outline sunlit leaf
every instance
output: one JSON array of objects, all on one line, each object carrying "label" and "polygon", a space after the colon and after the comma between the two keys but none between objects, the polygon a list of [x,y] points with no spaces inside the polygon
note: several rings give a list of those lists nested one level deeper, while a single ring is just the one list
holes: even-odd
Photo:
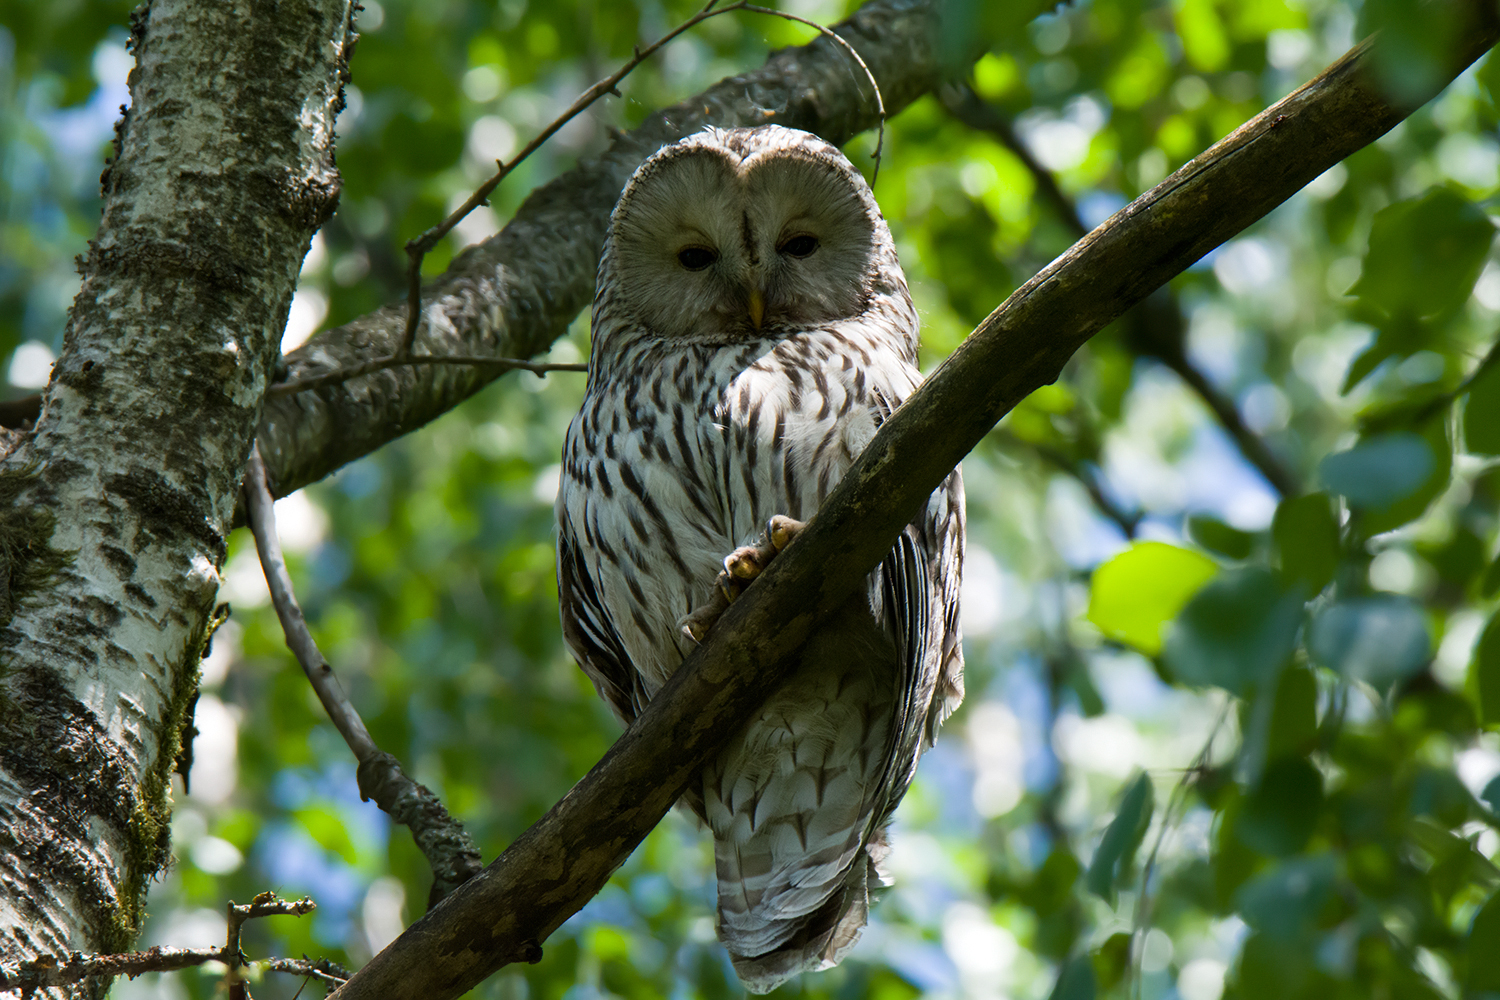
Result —
[{"label": "sunlit leaf", "polygon": [[1153,654],[1162,649],[1162,631],[1166,623],[1172,620],[1194,594],[1219,571],[1212,560],[1198,553],[1159,542],[1141,542],[1096,568],[1092,578],[1088,618],[1106,635]]}]

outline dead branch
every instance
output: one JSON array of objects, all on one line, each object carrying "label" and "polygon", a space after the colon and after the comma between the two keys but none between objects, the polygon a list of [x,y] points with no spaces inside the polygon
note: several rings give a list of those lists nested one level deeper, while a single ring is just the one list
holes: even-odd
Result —
[{"label": "dead branch", "polygon": [[434,793],[406,775],[397,759],[377,746],[310,633],[293,588],[276,531],[273,504],[258,446],[254,446],[246,466],[245,489],[248,517],[272,599],[288,643],[328,715],[358,761],[357,778],[362,798],[373,801],[396,821],[407,826],[432,869],[434,880],[429,902],[434,903],[481,870],[481,855],[460,822],[451,816]]}]

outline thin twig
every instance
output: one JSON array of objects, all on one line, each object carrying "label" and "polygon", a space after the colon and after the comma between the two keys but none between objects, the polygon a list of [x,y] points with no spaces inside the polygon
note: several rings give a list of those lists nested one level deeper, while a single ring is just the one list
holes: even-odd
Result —
[{"label": "thin twig", "polygon": [[395,757],[379,749],[313,639],[295,595],[275,527],[274,506],[258,444],[247,461],[244,489],[248,523],[254,537],[266,579],[286,640],[327,713],[358,761],[357,779],[362,798],[375,801],[390,817],[408,827],[434,873],[430,904],[434,903],[482,869],[481,856],[469,835],[429,789],[408,777]]},{"label": "thin twig", "polygon": [[1142,985],[1141,962],[1145,936],[1149,930],[1154,898],[1150,895],[1151,879],[1155,871],[1159,853],[1169,830],[1175,828],[1190,785],[1206,768],[1212,755],[1213,745],[1231,709],[1237,703],[1233,697],[1225,697],[1224,702],[1205,742],[1189,767],[1184,770],[1171,795],[1162,815],[1162,821],[1146,861],[1142,868],[1140,887],[1136,900],[1132,932],[1131,955],[1131,995],[1134,1000],[1139,1000]]},{"label": "thin twig", "polygon": [[408,364],[431,363],[487,365],[536,371],[586,371],[583,365],[536,365],[522,360],[462,357],[415,357],[412,353],[421,318],[421,266],[426,254],[466,216],[485,202],[507,175],[570,121],[607,94],[618,95],[617,84],[664,45],[709,18],[737,10],[779,17],[812,27],[841,47],[861,69],[873,90],[879,118],[876,147],[873,152],[872,187],[877,179],[882,155],[886,112],[882,93],[874,74],[852,44],[828,27],[798,15],[750,4],[744,0],[721,7],[718,0],[712,0],[694,16],[646,47],[637,47],[632,58],[609,76],[592,85],[509,162],[497,161],[497,171],[441,222],[405,244],[408,257],[406,319],[401,339],[393,354],[355,366],[271,386],[267,395],[280,396],[343,382],[356,377]]},{"label": "thin twig", "polygon": [[748,4],[740,4],[746,11],[774,16],[804,24],[817,30],[843,48],[865,74],[875,96],[879,120],[876,146],[872,154],[873,164],[870,184],[873,189],[877,179],[882,155],[886,112],[881,89],[872,72],[852,44],[829,28],[815,21],[790,13]]},{"label": "thin twig", "polygon": [[969,127],[992,135],[1023,164],[1033,177],[1038,191],[1077,239],[1088,231],[1072,199],[1062,191],[1053,173],[1042,165],[1016,133],[1008,117],[983,99],[967,84],[942,87],[938,93],[939,99],[950,114]]},{"label": "thin twig", "polygon": [[[1301,491],[1297,480],[1268,447],[1263,439],[1248,428],[1237,408],[1188,358],[1181,342],[1182,317],[1174,302],[1169,316],[1154,297],[1131,310],[1125,317],[1128,344],[1138,353],[1158,359],[1182,379],[1205,403],[1248,461],[1257,468],[1270,485],[1282,496],[1293,496]],[[940,99],[955,118],[972,128],[992,135],[1018,158],[1033,176],[1038,190],[1077,240],[1089,233],[1072,200],[1061,189],[1051,171],[1040,164],[1016,134],[1007,117],[965,86],[944,88]]]},{"label": "thin twig", "polygon": [[617,85],[631,72],[663,46],[708,18],[748,7],[744,1],[718,8],[718,0],[711,0],[698,13],[645,48],[637,47],[631,59],[609,76],[597,82],[576,99],[572,105],[528,143],[518,155],[509,162],[497,161],[497,171],[443,221],[407,243],[405,248],[409,258],[408,273],[408,311],[402,339],[393,357],[404,360],[410,355],[419,325],[421,301],[421,264],[427,253],[468,214],[487,201],[488,197],[510,173],[571,120],[607,94],[617,93]]},{"label": "thin twig", "polygon": [[241,931],[245,922],[252,919],[276,915],[302,916],[317,908],[311,898],[305,897],[299,900],[285,900],[278,898],[275,892],[267,890],[256,895],[250,904],[238,905],[231,900],[227,905],[226,943],[221,952],[222,960],[227,966],[225,981],[231,988],[232,996],[234,985],[244,981],[239,969],[248,963],[240,944]]},{"label": "thin twig", "polygon": [[1144,514],[1138,510],[1128,511],[1110,497],[1094,471],[1057,448],[1025,440],[1003,428],[997,428],[992,434],[1002,445],[1031,451],[1038,457],[1079,482],[1100,512],[1117,525],[1127,539],[1133,539]]},{"label": "thin twig", "polygon": [[270,396],[280,396],[341,383],[357,377],[405,365],[437,364],[442,365],[463,365],[523,370],[540,375],[554,371],[587,372],[587,363],[538,363],[521,359],[458,355],[430,356],[412,356],[402,359],[393,355],[372,360],[362,364],[272,385],[266,393]]},{"label": "thin twig", "polygon": [[12,967],[0,966],[0,989],[20,989],[24,992],[40,988],[64,986],[92,978],[134,977],[149,972],[170,972],[203,965],[210,962],[220,962],[230,968],[225,981],[231,984],[239,978],[238,968],[248,965],[339,984],[348,979],[351,973],[331,961],[281,958],[247,962],[239,946],[240,931],[245,920],[274,915],[302,916],[316,908],[311,899],[280,900],[271,892],[260,893],[248,906],[229,905],[229,924],[226,945],[220,948],[181,948],[155,947],[139,952],[103,955],[86,955],[76,952],[63,956],[40,956]]}]

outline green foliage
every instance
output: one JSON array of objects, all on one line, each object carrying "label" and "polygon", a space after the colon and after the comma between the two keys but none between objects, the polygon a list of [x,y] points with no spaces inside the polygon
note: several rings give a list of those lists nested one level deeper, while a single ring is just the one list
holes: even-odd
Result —
[{"label": "green foliage", "polygon": [[[900,1000],[924,995],[1183,1000],[1479,997],[1500,989],[1500,624],[1500,376],[1489,360],[1500,315],[1500,273],[1489,215],[1500,192],[1500,59],[1491,56],[1421,111],[1170,284],[1162,320],[1212,400],[1139,351],[1130,319],[1103,332],[965,462],[971,530],[964,607],[969,700],[923,763],[892,830],[894,887],[874,907],[867,937],[837,969],[796,979],[779,996]],[[292,570],[315,633],[376,739],[445,800],[491,858],[568,789],[620,731],[560,645],[550,512],[563,431],[582,394],[581,377],[509,375],[464,407],[281,505]],[[1456,37],[1442,6],[1410,0],[1098,0],[1059,8],[950,0],[940,40],[952,70],[1002,114],[1090,227],[1340,56],[1369,27],[1394,40],[1377,73],[1398,96],[1430,81]],[[255,922],[246,933],[251,956],[308,954],[356,964],[423,909],[430,877],[409,836],[357,798],[351,761],[285,650],[246,538],[234,537],[224,572],[233,612],[205,662],[191,794],[175,787],[174,866],[152,893],[143,945],[217,944],[224,903],[268,888],[318,899],[313,917]],[[401,297],[404,241],[434,222],[589,84],[700,3],[367,0],[337,152],[344,193],[306,263],[287,345]],[[0,348],[12,398],[30,392],[62,339],[74,268],[99,220],[97,180],[124,91],[129,3],[17,0],[0,8]],[[890,121],[877,190],[923,319],[926,369],[1078,234],[1013,147],[961,124],[927,96]],[[474,994],[492,998],[741,997],[712,929],[713,864],[704,833],[674,811],[589,906],[546,941],[540,964],[502,971]],[[814,34],[779,20],[737,13],[712,20],[678,41],[519,169],[426,263],[430,274],[510,217],[530,190],[607,147],[610,134]],[[217,973],[196,971],[115,984],[116,997],[215,995]],[[556,361],[587,356],[587,317],[551,350]],[[1285,476],[1263,475],[1235,437],[1258,436]],[[854,0],[806,0],[788,8],[831,22]],[[299,984],[270,975],[254,995],[289,998]],[[870,139],[858,136],[847,149],[868,176]]]},{"label": "green foliage", "polygon": [[1172,620],[1192,596],[1218,572],[1213,560],[1189,550],[1153,541],[1137,544],[1099,567],[1093,574],[1088,617],[1105,634],[1152,655],[1161,650],[1163,627]]}]

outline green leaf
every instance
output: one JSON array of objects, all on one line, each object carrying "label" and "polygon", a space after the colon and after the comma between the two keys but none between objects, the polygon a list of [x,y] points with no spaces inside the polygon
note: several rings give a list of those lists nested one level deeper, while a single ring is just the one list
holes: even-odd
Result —
[{"label": "green leaf", "polygon": [[1424,612],[1415,602],[1403,596],[1382,594],[1339,601],[1322,608],[1312,622],[1308,644],[1309,652],[1317,662],[1352,680],[1361,680],[1382,688],[1413,673],[1431,658],[1431,644]]},{"label": "green leaf", "polygon": [[1091,584],[1088,618],[1104,634],[1152,655],[1162,650],[1162,629],[1218,571],[1218,566],[1210,559],[1196,552],[1159,542],[1140,542],[1095,569]]},{"label": "green leaf", "polygon": [[1465,984],[1467,993],[1473,994],[1481,991],[1500,992],[1500,892],[1489,898],[1474,916],[1468,936],[1469,969]]},{"label": "green leaf", "polygon": [[1237,909],[1247,924],[1271,939],[1289,943],[1303,939],[1316,921],[1319,912],[1331,893],[1338,873],[1338,863],[1334,857],[1324,854],[1289,860],[1247,882],[1236,894]]},{"label": "green leaf", "polygon": [[1178,36],[1188,61],[1196,70],[1214,72],[1223,69],[1229,60],[1231,46],[1213,0],[1182,0],[1175,5],[1175,18]]},{"label": "green leaf", "polygon": [[1266,743],[1266,761],[1275,761],[1281,758],[1305,753],[1316,736],[1316,713],[1317,683],[1312,671],[1303,666],[1283,671],[1275,688],[1274,699]]},{"label": "green leaf", "polygon": [[1405,431],[1371,436],[1348,450],[1327,456],[1320,464],[1319,475],[1330,489],[1345,496],[1351,505],[1361,512],[1360,527],[1367,536],[1394,529],[1420,516],[1447,485],[1452,470],[1452,450],[1446,417],[1438,414],[1413,432]]},{"label": "green leaf", "polygon": [[1450,188],[1438,187],[1419,198],[1403,200],[1384,208],[1375,215],[1360,278],[1350,292],[1389,315],[1428,318],[1456,311],[1469,298],[1494,238],[1494,225],[1480,208]]},{"label": "green leaf", "polygon": [[1257,786],[1245,799],[1235,822],[1235,832],[1243,843],[1262,854],[1279,857],[1295,854],[1304,847],[1315,829],[1323,801],[1322,777],[1316,767],[1301,757],[1279,761],[1267,767]]},{"label": "green leaf", "polygon": [[1106,991],[1113,989],[1124,977],[1130,966],[1132,935],[1124,932],[1117,932],[1109,937],[1097,948],[1092,958],[1097,988]]},{"label": "green leaf", "polygon": [[1296,593],[1285,591],[1271,572],[1258,566],[1225,572],[1196,595],[1182,611],[1170,631],[1164,647],[1165,661],[1178,681],[1194,686],[1215,685],[1241,695],[1271,678],[1292,653],[1304,603]]},{"label": "green leaf", "polygon": [[297,810],[294,815],[296,820],[314,841],[322,848],[337,855],[345,862],[352,865],[357,863],[357,852],[341,817],[333,810],[319,805]]},{"label": "green leaf", "polygon": [[1476,645],[1470,672],[1477,691],[1481,721],[1486,724],[1500,723],[1500,613],[1496,613],[1487,624]]},{"label": "green leaf", "polygon": [[1500,455],[1500,364],[1490,363],[1477,373],[1467,392],[1463,421],[1465,450],[1474,454]]},{"label": "green leaf", "polygon": [[1094,968],[1088,956],[1079,956],[1072,959],[1064,965],[1049,1000],[1094,1000],[1097,988]]},{"label": "green leaf", "polygon": [[1086,885],[1090,891],[1114,905],[1118,885],[1128,873],[1138,849],[1148,829],[1154,808],[1154,789],[1148,776],[1142,773],[1132,782],[1122,799],[1115,817],[1106,830],[1087,872]]},{"label": "green leaf", "polygon": [[1206,549],[1233,560],[1242,560],[1250,556],[1256,537],[1251,533],[1239,530],[1215,518],[1195,514],[1187,519],[1187,534],[1194,542]]},{"label": "green leaf", "polygon": [[1426,440],[1414,433],[1399,432],[1370,438],[1345,451],[1327,455],[1319,465],[1319,475],[1324,484],[1347,499],[1355,507],[1383,508],[1412,495],[1431,475],[1436,464],[1433,451]]},{"label": "green leaf", "polygon": [[1288,585],[1305,584],[1305,595],[1317,595],[1332,580],[1339,561],[1340,549],[1339,527],[1331,498],[1325,493],[1321,492],[1284,500],[1279,505],[1273,521],[1272,532],[1278,556],[1282,576]]}]

